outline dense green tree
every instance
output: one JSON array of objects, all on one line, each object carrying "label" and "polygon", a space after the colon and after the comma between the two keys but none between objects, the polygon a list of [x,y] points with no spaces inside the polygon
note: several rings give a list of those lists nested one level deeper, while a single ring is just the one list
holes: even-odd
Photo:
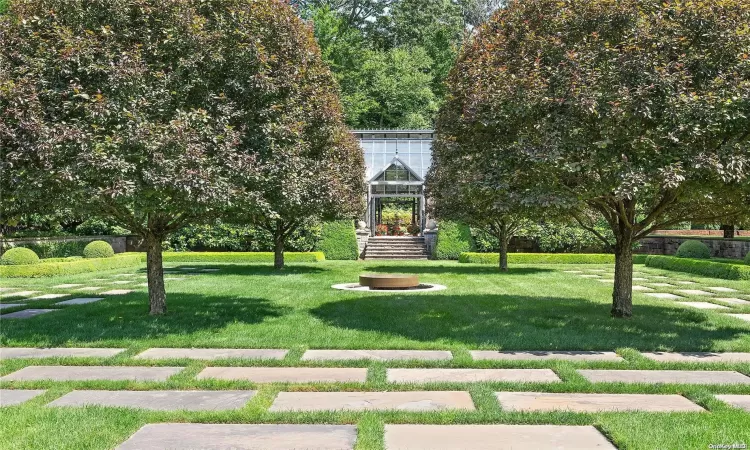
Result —
[{"label": "dense green tree", "polygon": [[455,142],[461,156],[501,167],[498,173],[530,178],[556,198],[550,202],[570,206],[566,210],[594,233],[586,213],[593,210],[608,223],[613,232],[616,258],[612,311],[613,317],[629,317],[632,313],[632,247],[637,240],[658,229],[689,220],[708,223],[739,214],[741,187],[750,173],[750,31],[750,3],[743,0],[686,3],[655,0],[594,1],[590,0],[528,0],[511,2],[482,27],[475,39],[467,46],[451,76],[450,91],[444,110],[460,111],[454,131],[439,139]]}]

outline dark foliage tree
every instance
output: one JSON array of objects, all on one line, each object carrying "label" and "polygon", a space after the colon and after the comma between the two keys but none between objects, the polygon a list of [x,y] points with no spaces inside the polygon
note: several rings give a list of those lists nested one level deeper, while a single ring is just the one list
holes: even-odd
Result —
[{"label": "dark foliage tree", "polygon": [[660,0],[629,0],[617,2],[582,0],[526,0],[511,2],[484,25],[460,57],[450,82],[450,92],[444,109],[457,111],[456,145],[468,153],[464,157],[502,167],[501,174],[517,169],[516,176],[530,179],[558,198],[553,203],[573,205],[567,211],[594,233],[586,214],[592,210],[607,221],[615,237],[616,261],[612,316],[629,317],[632,313],[632,248],[636,241],[656,229],[691,220],[708,223],[736,216],[741,202],[740,187],[750,172],[750,32],[750,3],[740,0],[706,3],[664,2]]}]

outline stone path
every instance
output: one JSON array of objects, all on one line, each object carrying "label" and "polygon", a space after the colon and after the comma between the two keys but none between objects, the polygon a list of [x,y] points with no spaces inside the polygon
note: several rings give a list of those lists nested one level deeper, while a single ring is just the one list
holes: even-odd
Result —
[{"label": "stone path", "polygon": [[39,291],[19,291],[15,292],[12,292],[3,294],[1,297],[5,298],[8,297],[28,297],[35,294],[39,293]]},{"label": "stone path", "polygon": [[77,305],[93,303],[103,300],[105,299],[103,298],[74,298],[76,299],[72,299],[56,303],[54,304],[57,305]]},{"label": "stone path", "polygon": [[125,295],[130,293],[134,291],[133,290],[121,289],[114,289],[116,290],[112,290],[106,291],[101,293],[101,295]]},{"label": "stone path", "polygon": [[303,355],[301,359],[305,361],[351,360],[365,359],[381,361],[392,360],[421,360],[425,361],[444,360],[452,360],[452,353],[448,351],[401,350],[400,350],[307,350]]},{"label": "stone path", "polygon": [[114,356],[126,350],[121,348],[24,348],[6,347],[0,349],[0,359],[29,358],[71,357],[93,357],[104,358]]},{"label": "stone path", "polygon": [[653,289],[645,286],[637,285],[633,285],[632,289],[634,290],[632,291],[653,291]]},{"label": "stone path", "polygon": [[367,368],[317,368],[295,367],[209,367],[204,369],[197,375],[197,379],[245,380],[260,383],[284,382],[295,383],[324,382],[365,382],[367,377]]},{"label": "stone path", "polygon": [[66,289],[73,288],[81,286],[83,286],[83,284],[61,284],[51,287],[54,289]]},{"label": "stone path", "polygon": [[[750,322],[750,314],[726,314],[729,316],[742,320],[749,322]],[[4,317],[6,316],[1,316]]]},{"label": "stone path", "polygon": [[743,409],[750,412],[750,395],[715,395],[717,399],[736,407]]},{"label": "stone path", "polygon": [[6,376],[0,377],[0,381],[28,381],[41,380],[66,381],[111,380],[158,381],[164,381],[183,370],[183,367],[138,367],[116,366],[28,366]]},{"label": "stone path", "polygon": [[558,360],[581,361],[623,361],[623,358],[613,352],[583,351],[481,351],[470,351],[473,360]]},{"label": "stone path", "polygon": [[713,300],[733,305],[744,306],[750,306],[750,301],[740,299],[736,298],[716,298]]},{"label": "stone path", "polygon": [[0,407],[16,405],[25,402],[46,392],[46,390],[22,390],[0,389]]},{"label": "stone path", "polygon": [[377,410],[423,411],[460,410],[474,410],[475,408],[469,393],[464,391],[410,391],[406,392],[280,392],[274,401],[269,410],[273,412],[349,410],[354,411]]},{"label": "stone path", "polygon": [[268,424],[258,425],[170,423],[145,425],[120,446],[117,450],[146,450],[183,449],[187,448],[213,450],[224,449],[247,450],[251,449],[278,450],[306,449],[327,450],[350,450],[354,448],[357,435],[356,425],[293,425],[289,424],[277,425]]},{"label": "stone path", "polygon": [[394,383],[416,383],[449,382],[469,383],[474,382],[528,382],[532,383],[547,382],[561,382],[560,378],[550,369],[387,369],[387,381]]},{"label": "stone path", "polygon": [[11,303],[7,303],[5,304],[0,304],[0,310],[5,309],[24,306],[26,305],[22,304],[17,304]]},{"label": "stone path", "polygon": [[182,410],[195,411],[208,411],[233,410],[242,408],[258,392],[250,390],[191,391],[118,391],[96,390],[75,390],[48,404],[54,407],[95,405],[99,406],[139,408],[151,410],[168,411]]},{"label": "stone path", "polygon": [[40,300],[55,299],[65,297],[69,295],[67,294],[45,294],[38,296],[29,298],[29,300]]},{"label": "stone path", "polygon": [[683,294],[697,296],[712,296],[716,294],[707,291],[691,289],[688,289],[686,290],[677,290],[677,292],[679,292]]},{"label": "stone path", "polygon": [[731,288],[723,287],[707,287],[709,290],[722,293],[734,293],[739,292],[736,290]]},{"label": "stone path", "polygon": [[280,360],[284,358],[289,350],[271,349],[224,349],[202,348],[151,348],[135,356],[135,359],[151,359],[155,360],[184,358],[204,360],[212,360],[233,358],[256,359],[267,359]]},{"label": "stone path", "polygon": [[551,450],[571,449],[582,450],[617,450],[594,426],[527,425],[385,425],[385,448],[389,450],[467,450],[516,450],[520,449]]},{"label": "stone path", "polygon": [[61,310],[57,309],[26,309],[19,311],[15,312],[1,315],[0,319],[25,319],[52,312]]},{"label": "stone path", "polygon": [[120,281],[115,281],[108,284],[117,285],[131,284],[135,282],[134,280],[118,280]]},{"label": "stone path", "polygon": [[725,363],[750,362],[750,353],[730,352],[723,353],[703,352],[681,352],[677,353],[659,352],[641,352],[642,355],[647,358],[659,362],[694,362]]},{"label": "stone path", "polygon": [[86,287],[78,289],[76,290],[79,291],[86,292],[97,291],[105,288],[101,287],[89,286],[91,287]]},{"label": "stone path", "polygon": [[726,310],[730,309],[730,308],[712,303],[704,302],[681,302],[679,304],[699,309],[713,309]]},{"label": "stone path", "polygon": [[654,282],[648,284],[652,285],[650,286],[665,287],[675,287],[674,285],[669,283],[660,282],[652,283]]},{"label": "stone path", "polygon": [[496,396],[503,410],[532,412],[549,411],[598,412],[623,411],[667,412],[684,411],[703,411],[705,410],[684,397],[677,395],[625,394],[571,393],[510,392],[509,392],[497,392]]},{"label": "stone path", "polygon": [[684,299],[684,297],[682,297],[669,293],[646,293],[645,295],[661,299]]},{"label": "stone path", "polygon": [[668,383],[691,384],[750,384],[750,378],[744,375],[734,371],[691,371],[669,370],[588,370],[580,369],[576,371],[589,381],[594,383],[605,382],[638,383]]}]

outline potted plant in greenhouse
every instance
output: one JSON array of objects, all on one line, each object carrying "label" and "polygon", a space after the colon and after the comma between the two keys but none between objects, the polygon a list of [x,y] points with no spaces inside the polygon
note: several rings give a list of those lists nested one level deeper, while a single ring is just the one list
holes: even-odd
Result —
[{"label": "potted plant in greenhouse", "polygon": [[388,233],[388,225],[384,224],[381,224],[377,225],[376,230],[375,232],[376,236],[386,236]]}]

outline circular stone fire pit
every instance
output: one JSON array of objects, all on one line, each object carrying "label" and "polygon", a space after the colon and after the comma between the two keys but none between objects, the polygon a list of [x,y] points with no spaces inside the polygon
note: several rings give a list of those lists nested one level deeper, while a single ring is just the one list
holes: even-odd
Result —
[{"label": "circular stone fire pit", "polygon": [[340,290],[364,291],[377,292],[415,292],[436,291],[446,289],[444,285],[420,283],[418,275],[410,274],[364,274],[359,276],[359,283],[338,284],[331,287]]}]

